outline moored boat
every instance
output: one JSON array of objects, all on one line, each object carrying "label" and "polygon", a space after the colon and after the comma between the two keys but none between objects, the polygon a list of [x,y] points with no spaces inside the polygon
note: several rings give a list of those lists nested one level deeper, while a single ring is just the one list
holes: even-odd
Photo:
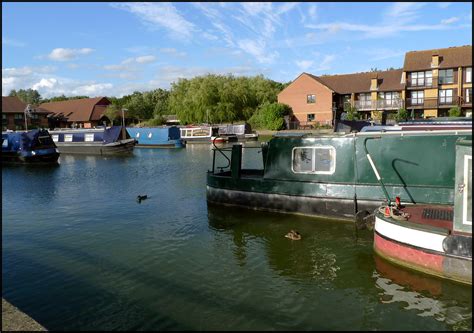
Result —
[{"label": "moored boat", "polygon": [[[386,198],[372,169],[371,163],[367,157],[366,148],[378,163],[377,167],[384,176],[387,190],[391,197],[399,196],[406,203],[447,204],[452,202],[454,194],[454,145],[458,138],[472,139],[472,129],[464,130],[369,132],[363,132],[348,134],[315,135],[290,133],[285,135],[276,135],[267,143],[253,149],[236,144],[231,148],[215,148],[212,168],[207,174],[207,200],[209,204],[232,205],[253,209],[327,217],[352,221],[361,212],[372,213]],[[260,153],[263,168],[255,169],[242,169],[242,162],[252,150]],[[218,159],[223,153],[227,156],[224,169]]]},{"label": "moored boat", "polygon": [[27,131],[17,132],[10,131],[2,132],[2,164],[57,164],[60,154],[58,149],[47,130],[41,129],[35,129]]},{"label": "moored boat", "polygon": [[258,134],[252,131],[250,124],[246,123],[242,124],[237,124],[219,125],[218,130],[219,136],[225,137],[229,138],[228,142],[235,141],[245,141],[258,140]]},{"label": "moored boat", "polygon": [[467,284],[472,284],[472,141],[460,140],[456,145],[456,168],[455,183],[453,184],[454,204],[447,205],[405,204],[397,198],[395,204],[391,204],[390,197],[387,199],[388,203],[380,207],[375,216],[374,239],[374,249],[377,255],[389,261],[418,271]]},{"label": "moored boat", "polygon": [[183,142],[180,135],[180,129],[175,126],[165,126],[161,127],[127,127],[126,129],[129,135],[133,138],[137,140],[137,147],[160,148],[183,148],[184,146]]},{"label": "moored boat", "polygon": [[53,140],[61,153],[74,154],[87,154],[110,155],[122,155],[131,154],[137,142],[133,137],[132,139],[123,127],[119,126],[112,126],[114,127],[95,129],[68,129],[70,128],[50,130],[49,132]]},{"label": "moored boat", "polygon": [[180,134],[181,138],[186,144],[191,143],[211,143],[213,136],[217,137],[217,129],[213,129],[213,127],[209,126],[189,126],[185,127],[180,127]]}]

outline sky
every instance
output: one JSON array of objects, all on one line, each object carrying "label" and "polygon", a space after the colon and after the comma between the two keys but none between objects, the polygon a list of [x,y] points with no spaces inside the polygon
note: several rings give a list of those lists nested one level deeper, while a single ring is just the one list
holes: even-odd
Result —
[{"label": "sky", "polygon": [[373,69],[402,68],[406,51],[433,49],[472,44],[472,2],[439,2],[435,3],[411,2],[300,2],[214,2],[210,3],[188,2],[107,2],[29,2],[2,2],[2,95],[6,96],[13,89],[36,89],[45,98],[62,95],[112,96],[119,97],[138,91],[148,91],[159,88],[168,89],[180,78],[191,78],[208,73],[239,76],[259,75],[283,83],[291,81],[303,72],[319,75],[351,73],[369,71]]}]

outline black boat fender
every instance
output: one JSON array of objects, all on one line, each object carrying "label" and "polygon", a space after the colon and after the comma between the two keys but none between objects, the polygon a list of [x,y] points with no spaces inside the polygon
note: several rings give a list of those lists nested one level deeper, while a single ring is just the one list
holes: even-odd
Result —
[{"label": "black boat fender", "polygon": [[141,203],[141,201],[146,199],[148,198],[147,195],[138,195],[137,198],[137,202],[140,203]]}]

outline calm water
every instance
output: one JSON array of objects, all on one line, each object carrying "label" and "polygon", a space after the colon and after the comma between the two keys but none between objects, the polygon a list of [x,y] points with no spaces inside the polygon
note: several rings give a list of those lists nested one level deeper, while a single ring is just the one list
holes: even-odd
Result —
[{"label": "calm water", "polygon": [[[212,165],[209,145],[189,145],[183,150],[136,149],[133,156],[126,158],[86,157],[62,155],[60,166],[50,168],[2,167],[2,296],[50,330],[472,330],[472,288],[410,272],[388,264],[373,255],[371,234],[366,231],[355,236],[353,224],[301,217],[225,208],[208,208],[205,199],[206,172]],[[303,234],[303,240],[295,242],[283,237],[292,228]],[[140,204],[135,201],[138,194],[147,194],[149,198]],[[245,163],[260,163],[247,157]]]}]

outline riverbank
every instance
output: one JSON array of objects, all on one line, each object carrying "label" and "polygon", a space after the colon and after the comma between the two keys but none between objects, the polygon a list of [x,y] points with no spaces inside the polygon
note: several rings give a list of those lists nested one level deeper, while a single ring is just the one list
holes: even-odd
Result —
[{"label": "riverbank", "polygon": [[2,298],[2,331],[47,331],[46,329],[30,317],[24,313]]},{"label": "riverbank", "polygon": [[279,131],[265,130],[256,130],[256,133],[260,136],[271,136],[277,133],[304,133],[325,134],[329,134],[334,132],[333,129],[310,129],[306,130],[283,130]]}]

